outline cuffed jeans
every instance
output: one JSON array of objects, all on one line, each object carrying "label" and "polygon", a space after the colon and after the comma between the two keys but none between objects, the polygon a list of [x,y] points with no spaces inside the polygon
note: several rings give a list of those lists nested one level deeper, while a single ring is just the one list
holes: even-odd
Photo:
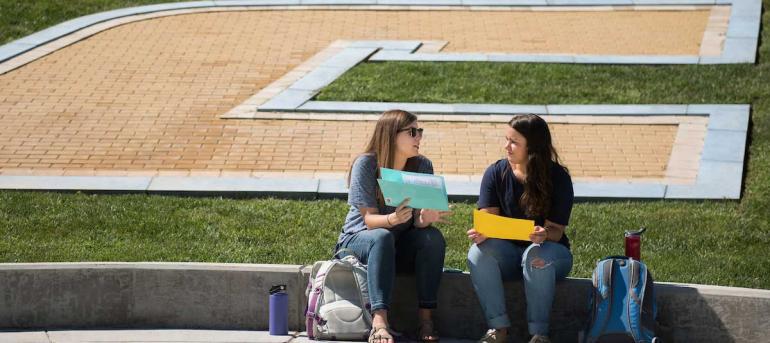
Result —
[{"label": "cuffed jeans", "polygon": [[363,263],[367,264],[368,289],[372,311],[389,308],[396,270],[415,274],[419,308],[432,309],[437,307],[437,294],[443,268],[446,243],[443,236],[439,230],[433,227],[423,228],[415,228],[399,232],[393,232],[386,229],[364,230],[346,238],[338,245],[338,249],[346,248],[352,250]]},{"label": "cuffed jeans", "polygon": [[[550,314],[554,296],[556,281],[565,278],[572,268],[573,258],[571,253],[562,243],[546,242],[540,245],[533,244],[526,248],[519,246],[508,240],[490,238],[479,244],[473,244],[468,253],[468,263],[472,282],[489,326],[496,329],[510,327],[510,320],[507,314],[504,294],[503,281],[523,279],[527,305],[527,316],[529,333],[533,335],[548,335]],[[531,263],[539,257],[545,263],[539,267]]]}]

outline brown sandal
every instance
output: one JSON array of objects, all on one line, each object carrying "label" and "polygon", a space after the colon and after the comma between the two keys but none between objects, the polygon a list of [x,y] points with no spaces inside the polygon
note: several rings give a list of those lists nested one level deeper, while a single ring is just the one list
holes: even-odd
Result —
[{"label": "brown sandal", "polygon": [[368,339],[368,343],[388,343],[388,341],[395,342],[394,338],[387,326],[373,326]]},{"label": "brown sandal", "polygon": [[423,342],[439,342],[439,337],[437,332],[434,328],[434,322],[430,320],[426,320],[421,322],[420,326],[417,331],[418,341]]}]

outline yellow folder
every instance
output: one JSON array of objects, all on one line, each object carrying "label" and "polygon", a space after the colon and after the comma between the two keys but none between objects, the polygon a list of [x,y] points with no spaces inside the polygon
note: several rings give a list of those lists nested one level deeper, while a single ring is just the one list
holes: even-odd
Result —
[{"label": "yellow folder", "polygon": [[500,216],[484,212],[478,210],[474,210],[473,215],[474,227],[476,231],[490,238],[495,238],[515,240],[530,241],[529,235],[534,232],[534,221],[531,220],[517,219]]}]

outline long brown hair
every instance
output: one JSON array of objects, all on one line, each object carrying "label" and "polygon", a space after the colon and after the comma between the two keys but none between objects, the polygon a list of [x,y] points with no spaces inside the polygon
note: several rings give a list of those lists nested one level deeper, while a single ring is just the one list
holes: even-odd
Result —
[{"label": "long brown hair", "polygon": [[[375,157],[377,164],[376,177],[380,178],[380,169],[381,167],[394,169],[396,148],[396,137],[400,131],[413,123],[417,120],[417,116],[409,112],[401,110],[390,110],[383,113],[377,122],[373,133],[362,154],[356,157],[356,159],[364,155],[370,155]],[[417,171],[419,161],[417,157],[413,157],[408,159],[404,168],[405,171]],[[384,199],[378,185],[377,187],[377,198],[379,206],[384,206]],[[349,170],[347,182],[350,186],[350,176],[354,159]]]},{"label": "long brown hair", "polygon": [[558,153],[553,145],[550,131],[546,122],[540,116],[533,114],[517,114],[507,123],[526,139],[527,149],[527,175],[524,185],[524,191],[519,204],[528,217],[546,216],[550,209],[553,189],[551,173],[553,162],[568,172],[567,168],[561,165]]}]

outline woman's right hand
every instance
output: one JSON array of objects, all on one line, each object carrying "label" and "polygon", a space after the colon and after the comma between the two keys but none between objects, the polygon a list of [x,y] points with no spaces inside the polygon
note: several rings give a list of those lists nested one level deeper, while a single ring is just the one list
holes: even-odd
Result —
[{"label": "woman's right hand", "polygon": [[467,235],[469,239],[471,239],[476,245],[480,244],[486,240],[487,238],[486,236],[482,234],[477,232],[474,228],[472,228],[467,231]]},{"label": "woman's right hand", "polygon": [[411,219],[413,213],[412,209],[407,206],[411,198],[406,198],[396,209],[394,213],[388,214],[388,222],[393,226],[395,226],[406,222]]}]

